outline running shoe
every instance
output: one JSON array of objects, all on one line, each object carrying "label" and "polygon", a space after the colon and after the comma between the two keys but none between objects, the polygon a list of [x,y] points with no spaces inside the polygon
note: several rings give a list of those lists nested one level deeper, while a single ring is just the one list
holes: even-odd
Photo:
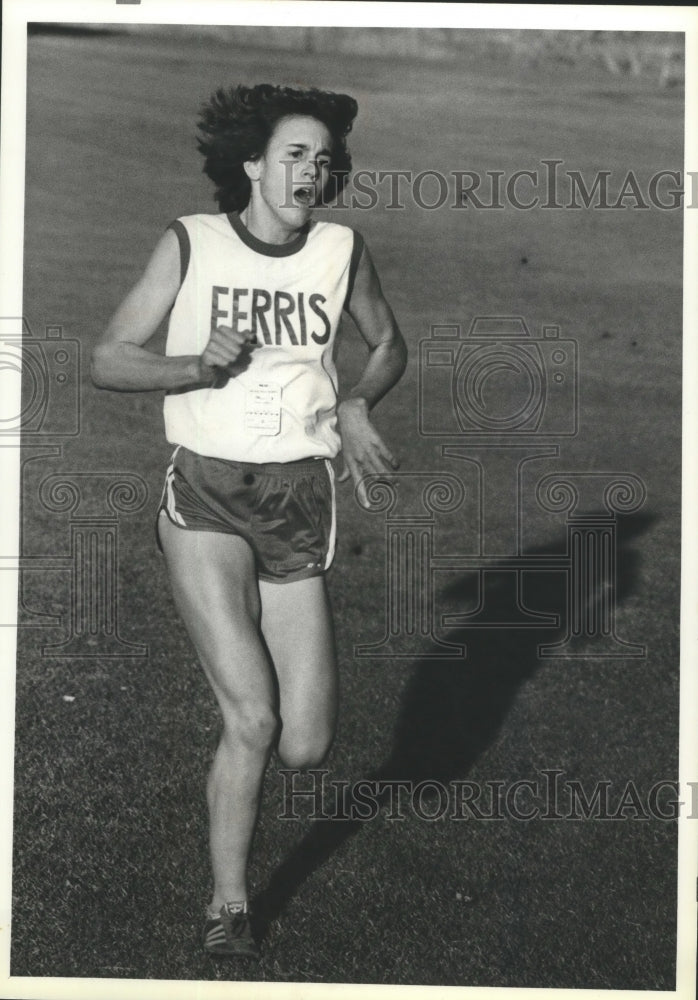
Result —
[{"label": "running shoe", "polygon": [[254,939],[250,923],[250,916],[246,903],[225,903],[221,908],[217,917],[206,919],[203,935],[203,948],[211,956],[259,958],[259,949]]}]

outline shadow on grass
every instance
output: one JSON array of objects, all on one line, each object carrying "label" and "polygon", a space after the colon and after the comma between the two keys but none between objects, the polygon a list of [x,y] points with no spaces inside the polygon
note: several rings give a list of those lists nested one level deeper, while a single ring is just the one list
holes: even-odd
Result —
[{"label": "shadow on grass", "polygon": [[[459,627],[443,635],[448,642],[467,644],[467,659],[446,660],[427,658],[419,659],[407,684],[395,730],[393,748],[387,759],[362,779],[369,781],[436,781],[442,784],[466,777],[470,769],[495,738],[520,687],[535,673],[541,663],[537,652],[538,644],[551,642],[558,636],[549,629],[470,629]],[[322,866],[347,840],[361,832],[363,820],[316,820],[302,841],[274,871],[267,886],[253,902],[258,934],[262,936],[309,876]],[[646,532],[657,518],[646,512],[618,519],[616,602],[619,606],[633,591],[639,575],[640,554],[631,547],[636,538]],[[525,593],[527,607],[545,612],[560,605],[561,573],[535,573]],[[474,581],[472,572],[453,582],[443,594],[452,602],[470,606]],[[488,595],[488,608],[493,618],[508,610],[509,593],[493,589]],[[564,538],[555,545],[527,551],[528,556],[564,551]],[[352,795],[348,789],[343,802],[345,814],[351,815]],[[387,789],[378,803],[386,807],[390,793]],[[599,595],[591,594],[588,603],[595,601]]]}]

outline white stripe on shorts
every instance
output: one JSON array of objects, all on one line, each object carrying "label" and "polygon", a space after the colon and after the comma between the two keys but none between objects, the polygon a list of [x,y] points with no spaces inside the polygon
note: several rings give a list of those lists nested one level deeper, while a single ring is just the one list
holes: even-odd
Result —
[{"label": "white stripe on shorts", "polygon": [[325,463],[330,480],[331,488],[331,503],[332,509],[330,534],[326,559],[323,568],[325,571],[329,569],[334,558],[336,542],[336,504],[335,477],[332,465],[329,459],[325,459]]},{"label": "white stripe on shorts", "polygon": [[178,446],[173,453],[170,464],[167,471],[166,477],[165,490],[167,498],[166,505],[168,515],[174,523],[186,527],[186,523],[181,515],[176,509],[175,500],[172,485],[174,481],[174,463],[179,446]]}]

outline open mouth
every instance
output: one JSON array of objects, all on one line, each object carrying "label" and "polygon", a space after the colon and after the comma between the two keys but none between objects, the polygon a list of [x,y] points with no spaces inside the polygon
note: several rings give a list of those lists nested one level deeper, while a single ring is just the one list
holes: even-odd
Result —
[{"label": "open mouth", "polygon": [[293,195],[295,201],[304,208],[314,207],[316,194],[314,186],[306,186],[304,187],[295,187]]}]

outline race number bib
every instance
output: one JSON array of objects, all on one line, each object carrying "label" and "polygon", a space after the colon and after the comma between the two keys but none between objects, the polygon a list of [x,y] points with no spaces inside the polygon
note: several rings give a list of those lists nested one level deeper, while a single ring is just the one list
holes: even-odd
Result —
[{"label": "race number bib", "polygon": [[246,392],[245,424],[247,430],[254,431],[258,434],[270,436],[276,435],[280,432],[281,410],[281,388],[278,384],[271,382],[259,382],[248,387]]}]

